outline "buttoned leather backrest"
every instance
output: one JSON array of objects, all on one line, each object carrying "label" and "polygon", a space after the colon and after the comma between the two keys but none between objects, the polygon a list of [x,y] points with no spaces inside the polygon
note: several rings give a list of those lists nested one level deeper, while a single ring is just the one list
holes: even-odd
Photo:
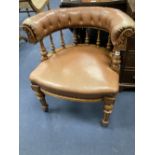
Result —
[{"label": "buttoned leather backrest", "polygon": [[30,42],[34,43],[41,40],[43,38],[51,33],[64,28],[81,27],[90,27],[102,29],[108,31],[111,35],[111,40],[114,46],[117,43],[121,34],[125,29],[129,29],[133,31],[134,31],[134,21],[127,15],[121,11],[117,9],[104,7],[77,7],[75,8],[68,8],[52,10],[46,12],[40,13],[39,14],[34,16],[27,19],[23,22],[24,29],[28,32],[29,40]]}]

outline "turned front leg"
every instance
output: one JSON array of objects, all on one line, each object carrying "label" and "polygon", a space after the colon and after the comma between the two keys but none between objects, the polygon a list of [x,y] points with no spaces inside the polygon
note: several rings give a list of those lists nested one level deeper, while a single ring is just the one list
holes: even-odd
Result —
[{"label": "turned front leg", "polygon": [[41,91],[39,86],[37,85],[32,84],[31,86],[33,91],[34,89],[35,94],[40,102],[43,110],[44,112],[48,112],[48,105],[45,98],[45,94]]},{"label": "turned front leg", "polygon": [[115,97],[105,97],[104,100],[103,115],[102,122],[101,120],[102,125],[107,126],[108,126],[109,122],[109,119],[112,112],[115,100]]}]

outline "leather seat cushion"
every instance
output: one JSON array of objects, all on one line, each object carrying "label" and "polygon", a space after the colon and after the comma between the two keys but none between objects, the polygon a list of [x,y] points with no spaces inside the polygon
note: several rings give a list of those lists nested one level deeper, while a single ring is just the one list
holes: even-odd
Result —
[{"label": "leather seat cushion", "polygon": [[40,63],[36,69],[30,74],[30,78],[31,82],[37,84],[43,89],[51,93],[64,96],[85,99],[95,99],[102,98],[105,94],[112,93],[118,93],[119,78],[117,73],[110,68],[111,59],[107,53],[104,48],[99,48],[94,45],[87,45],[79,45],[65,48],[60,50],[55,54],[51,56],[46,60]]}]

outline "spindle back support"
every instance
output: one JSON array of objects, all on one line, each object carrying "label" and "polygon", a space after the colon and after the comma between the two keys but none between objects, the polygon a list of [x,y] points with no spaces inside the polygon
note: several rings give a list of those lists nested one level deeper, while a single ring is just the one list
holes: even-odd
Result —
[{"label": "spindle back support", "polygon": [[[40,41],[41,52],[41,56],[42,56],[41,60],[46,60],[47,58],[47,51],[43,42],[44,38]],[[65,37],[66,37],[63,32],[64,31],[67,29],[63,29],[59,31],[60,35],[60,48],[64,48],[69,45],[66,45],[65,43]],[[78,45],[78,35],[76,31],[76,29],[75,27],[72,31],[72,43],[74,46]],[[88,31],[89,30],[91,29],[88,26],[85,31],[85,36],[83,44],[93,44],[91,43],[90,42],[90,35]],[[97,47],[101,47],[99,46],[102,45],[102,40],[100,40],[101,36],[100,37],[101,31],[100,29],[94,29],[97,30],[97,35],[96,40],[94,44],[96,44]],[[56,53],[55,43],[54,42],[53,35],[52,33],[49,35],[50,39],[50,43],[51,51],[54,53]],[[107,40],[107,46],[104,48],[107,48],[107,51],[111,52],[112,46],[110,37],[110,33]]]}]

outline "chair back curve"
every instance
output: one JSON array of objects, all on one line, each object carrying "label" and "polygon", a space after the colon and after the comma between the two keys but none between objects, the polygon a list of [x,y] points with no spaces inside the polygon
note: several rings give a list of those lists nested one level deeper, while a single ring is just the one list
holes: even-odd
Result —
[{"label": "chair back curve", "polygon": [[29,40],[31,43],[35,43],[41,40],[46,36],[52,33],[53,32],[66,28],[73,28],[90,27],[108,31],[110,35],[112,43],[114,46],[123,42],[125,37],[128,36],[126,37],[133,35],[134,31],[134,21],[127,15],[123,12],[117,9],[106,7],[78,7],[74,8],[63,8],[48,11],[40,13],[32,17],[26,19],[23,23],[24,30],[27,32]]}]

